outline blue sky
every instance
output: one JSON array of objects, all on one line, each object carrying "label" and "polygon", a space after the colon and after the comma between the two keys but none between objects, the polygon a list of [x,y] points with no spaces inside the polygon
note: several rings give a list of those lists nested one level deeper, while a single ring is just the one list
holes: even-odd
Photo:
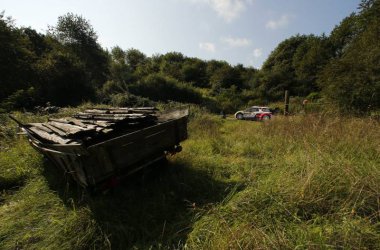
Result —
[{"label": "blue sky", "polygon": [[0,0],[0,11],[5,9],[5,16],[12,16],[18,26],[29,26],[45,34],[48,25],[56,25],[57,17],[69,12],[81,15],[89,21],[97,32],[100,44],[106,48],[111,48],[117,45],[124,49],[135,48],[150,56],[156,53],[161,54],[172,51],[182,52],[185,56],[196,57],[208,60],[213,59],[224,60],[233,65],[240,63],[259,68],[273,49],[283,40],[295,34],[329,34],[334,27],[339,24],[342,19],[356,10],[361,0],[191,0],[44,0]]}]

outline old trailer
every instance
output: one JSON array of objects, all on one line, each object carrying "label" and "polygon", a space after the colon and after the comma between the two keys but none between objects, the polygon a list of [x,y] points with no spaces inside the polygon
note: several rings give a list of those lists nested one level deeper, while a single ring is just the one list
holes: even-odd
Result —
[{"label": "old trailer", "polygon": [[187,138],[187,121],[189,109],[182,109],[166,112],[159,112],[153,108],[109,108],[107,109],[91,109],[76,114],[72,117],[57,119],[50,119],[45,123],[19,124],[27,134],[30,144],[37,150],[46,156],[52,163],[63,169],[65,173],[70,174],[77,183],[85,187],[94,187],[107,184],[123,176],[129,175],[155,162],[165,158],[167,154],[172,154],[181,151],[180,143]]}]

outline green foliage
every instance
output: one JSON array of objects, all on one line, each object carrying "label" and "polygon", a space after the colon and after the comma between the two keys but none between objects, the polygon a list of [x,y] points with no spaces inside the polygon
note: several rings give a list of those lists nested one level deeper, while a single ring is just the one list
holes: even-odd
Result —
[{"label": "green foliage", "polygon": [[151,74],[145,78],[137,84],[129,86],[130,92],[136,95],[147,97],[152,100],[157,101],[167,101],[171,100],[181,102],[196,103],[200,103],[202,98],[200,94],[190,86],[185,84],[181,83],[174,79],[160,74]]},{"label": "green foliage", "polygon": [[58,40],[62,44],[78,57],[78,59],[85,67],[85,72],[90,83],[96,88],[102,85],[106,80],[108,72],[108,56],[106,53],[97,42],[97,35],[93,28],[87,20],[81,16],[76,15],[72,13],[67,13],[66,15],[58,17],[58,21],[56,27],[50,27],[49,34]]},{"label": "green foliage", "polygon": [[238,91],[237,87],[234,85],[227,89],[221,89],[219,94],[215,97],[217,104],[218,102],[218,107],[220,111],[224,111],[226,113],[234,113],[238,110],[243,106],[244,106],[245,100],[243,99],[243,95]]},{"label": "green foliage", "polygon": [[[380,10],[380,1],[375,1],[370,5],[356,17],[357,22],[356,25],[360,27],[360,32],[355,35],[345,47],[340,57],[331,60],[321,73],[319,83],[324,94],[331,100],[336,101],[343,112],[354,111],[362,114],[372,110],[376,110],[380,108],[380,78],[379,74],[380,50],[380,46],[378,42],[380,35],[380,17],[377,15]],[[347,25],[344,21],[341,25]]]},{"label": "green foliage", "polygon": [[163,55],[161,59],[160,70],[163,74],[176,79],[180,81],[182,77],[181,74],[182,63],[185,61],[184,56],[182,53],[174,52],[170,52],[164,55]]},{"label": "green foliage", "polygon": [[37,103],[35,99],[36,97],[36,92],[34,88],[35,87],[30,87],[28,90],[20,89],[15,92],[9,96],[1,103],[0,107],[4,108],[6,110],[15,110],[25,108],[31,108]]},{"label": "green foliage", "polygon": [[240,76],[236,70],[229,65],[223,65],[223,66],[215,70],[210,78],[210,83],[214,92],[217,93],[223,88],[229,88],[232,86],[241,87],[241,81]]},{"label": "green foliage", "polygon": [[155,103],[149,99],[131,94],[127,92],[123,93],[119,93],[111,95],[109,103],[113,106],[120,107],[140,107],[151,106],[155,106]]},{"label": "green foliage", "polygon": [[197,87],[208,87],[208,82],[206,74],[206,69],[207,63],[199,59],[195,58],[188,58],[183,64],[181,69],[181,73],[183,81],[193,83],[191,84]]},{"label": "green foliage", "polygon": [[347,17],[337,26],[334,29],[331,33],[329,39],[333,46],[333,48],[335,52],[335,56],[341,56],[354,37],[358,34],[359,30],[357,19],[358,21],[358,16],[354,13]]},{"label": "green foliage", "polygon": [[258,77],[255,81],[254,85],[257,89],[261,98],[267,101],[279,100],[283,98],[283,94],[285,90],[289,90],[291,95],[300,96],[305,96],[312,92],[319,91],[316,81],[318,74],[331,57],[333,56],[334,52],[327,37],[317,37],[313,35],[303,36],[297,35],[282,42],[278,46],[271,54],[264,64],[262,69]]},{"label": "green foliage", "polygon": [[87,45],[93,46],[96,45],[97,35],[93,28],[88,21],[81,16],[76,15],[72,13],[68,13],[64,15],[59,17],[58,18],[58,22],[56,27],[51,27],[50,31],[61,43],[71,45],[76,45],[80,47]]},{"label": "green foliage", "polygon": [[14,26],[12,20],[9,18],[5,18],[2,13],[0,16],[0,86],[0,102],[5,98],[17,91],[21,89],[28,89],[33,80],[33,74],[31,65],[35,59],[33,52],[28,49],[30,45],[29,41],[22,31]]},{"label": "green foliage", "polygon": [[305,96],[310,93],[314,91],[319,91],[316,83],[317,75],[321,70],[326,65],[328,61],[333,55],[333,50],[331,45],[328,39],[324,36],[320,37],[316,37],[311,35],[298,47],[293,57],[293,65],[295,72],[296,81],[299,84],[293,88],[293,93],[297,93],[298,96]]},{"label": "green foliage", "polygon": [[135,49],[131,48],[133,49],[128,49],[126,52],[125,58],[127,65],[132,69],[130,70],[135,71],[138,66],[144,64],[146,60],[146,55],[139,51],[140,50]]},{"label": "green foliage", "polygon": [[36,68],[40,76],[40,81],[38,87],[39,92],[42,97],[44,97],[44,101],[50,101],[52,104],[61,106],[72,105],[76,105],[86,100],[89,100],[94,97],[93,88],[87,80],[87,78],[84,66],[75,55],[66,53],[62,51],[53,50],[52,52],[47,54],[36,64]]}]

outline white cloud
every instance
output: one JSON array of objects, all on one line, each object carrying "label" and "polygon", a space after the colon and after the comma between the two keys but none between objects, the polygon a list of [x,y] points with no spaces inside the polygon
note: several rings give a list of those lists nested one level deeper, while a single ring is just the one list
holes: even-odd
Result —
[{"label": "white cloud", "polygon": [[216,48],[215,49],[215,44],[208,42],[203,42],[199,43],[199,48],[206,51],[211,52],[215,52]]},{"label": "white cloud", "polygon": [[262,60],[260,59],[263,55],[263,49],[261,48],[255,48],[252,53],[249,54],[248,59],[249,64],[257,68],[261,68]]},{"label": "white cloud", "polygon": [[222,17],[225,21],[230,22],[234,19],[238,17],[243,10],[245,9],[245,5],[244,1],[240,0],[210,0],[209,3],[212,7],[218,14],[218,15]]},{"label": "white cloud", "polygon": [[266,27],[266,28],[274,30],[285,27],[289,24],[291,17],[290,15],[283,15],[277,20],[271,20],[267,22]]},{"label": "white cloud", "polygon": [[245,38],[237,38],[227,37],[229,38],[224,38],[221,40],[229,45],[229,46],[234,47],[245,47],[250,45],[251,43],[251,41],[249,39]]},{"label": "white cloud", "polygon": [[209,5],[215,12],[227,22],[230,22],[235,19],[239,17],[241,13],[242,12],[246,9],[246,5],[248,4],[252,4],[253,0],[186,0],[195,3],[201,3]]},{"label": "white cloud", "polygon": [[260,58],[262,56],[263,52],[261,48],[257,48],[255,49],[254,49],[253,53],[253,57],[256,58]]}]

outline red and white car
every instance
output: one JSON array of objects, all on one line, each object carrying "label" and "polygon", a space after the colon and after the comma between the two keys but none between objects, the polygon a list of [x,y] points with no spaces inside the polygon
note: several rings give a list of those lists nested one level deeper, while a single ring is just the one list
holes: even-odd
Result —
[{"label": "red and white car", "polygon": [[258,121],[264,120],[268,120],[272,118],[272,112],[271,112],[269,107],[253,106],[249,108],[248,108],[245,110],[236,112],[235,115],[236,119],[241,120],[260,120]]}]

